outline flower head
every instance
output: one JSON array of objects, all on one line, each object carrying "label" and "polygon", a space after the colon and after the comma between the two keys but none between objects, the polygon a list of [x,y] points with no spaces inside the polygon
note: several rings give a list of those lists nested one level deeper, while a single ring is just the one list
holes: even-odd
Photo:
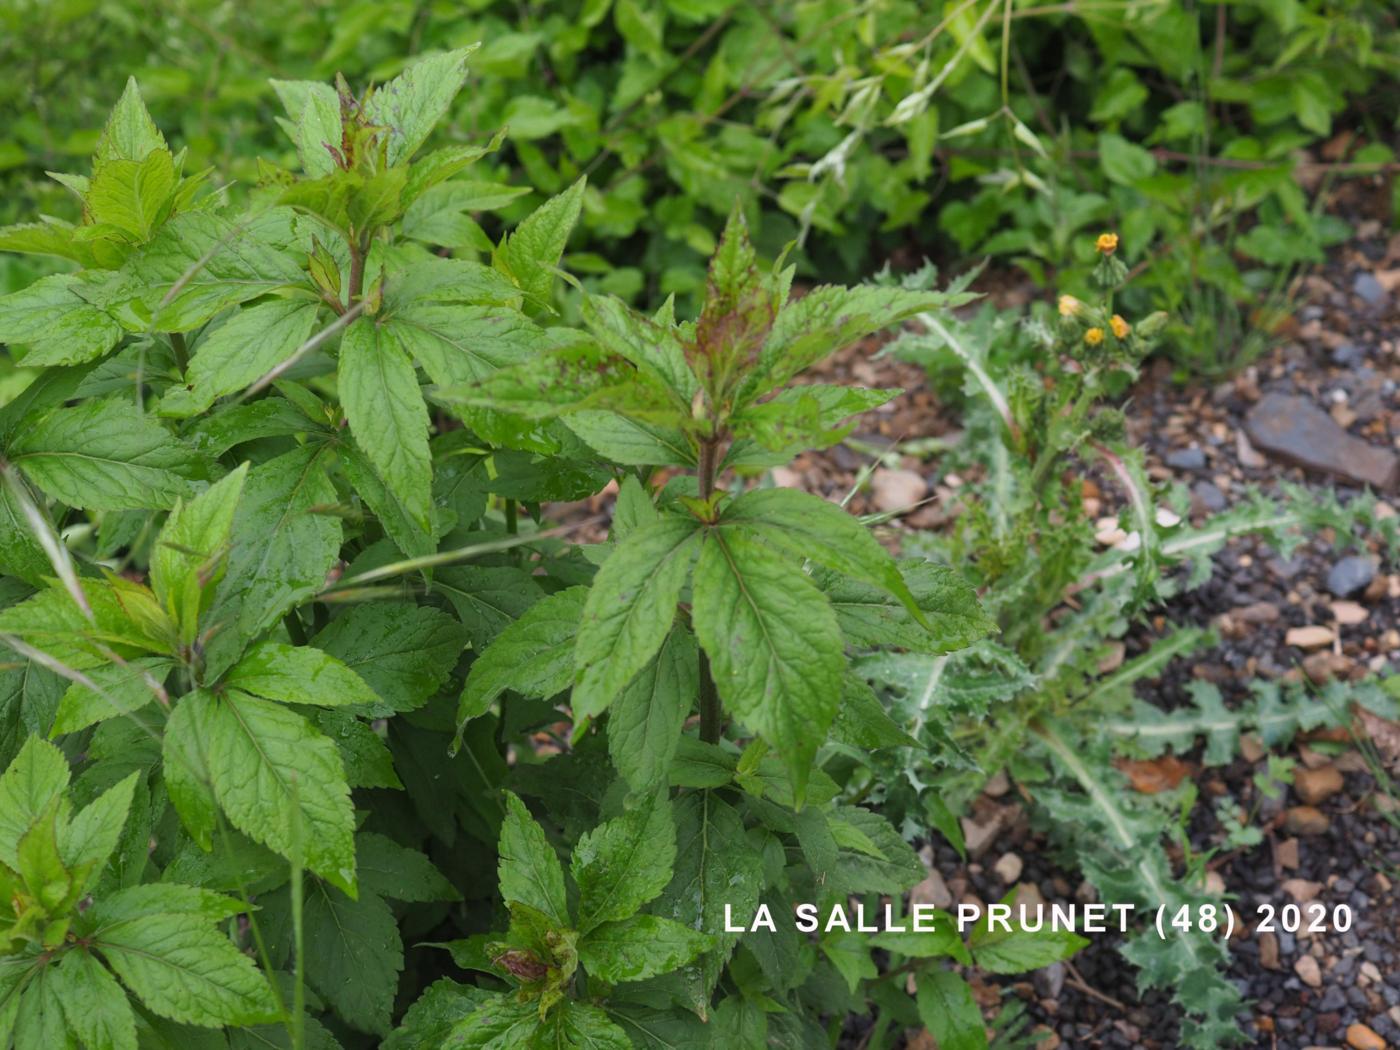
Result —
[{"label": "flower head", "polygon": [[1125,339],[1131,330],[1130,326],[1119,314],[1114,314],[1110,321],[1110,326],[1115,337],[1120,340]]},{"label": "flower head", "polygon": [[1107,256],[1112,255],[1117,249],[1119,242],[1119,238],[1117,234],[1112,232],[1099,235],[1096,241],[1096,250],[1101,254]]},{"label": "flower head", "polygon": [[1098,327],[1090,327],[1084,334],[1084,342],[1091,347],[1100,345],[1104,340],[1105,334],[1102,328]]},{"label": "flower head", "polygon": [[1083,308],[1083,304],[1076,298],[1070,295],[1060,295],[1058,302],[1058,312],[1063,317],[1070,317],[1077,316]]}]

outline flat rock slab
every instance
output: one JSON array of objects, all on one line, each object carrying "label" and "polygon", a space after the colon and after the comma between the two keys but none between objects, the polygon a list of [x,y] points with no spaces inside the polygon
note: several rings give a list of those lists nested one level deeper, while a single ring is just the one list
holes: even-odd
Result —
[{"label": "flat rock slab", "polygon": [[1248,437],[1255,448],[1275,457],[1317,472],[1326,473],[1383,491],[1394,492],[1400,482],[1400,458],[1393,452],[1350,435],[1335,422],[1331,416],[1305,397],[1272,393],[1262,398],[1250,411],[1244,422]]}]

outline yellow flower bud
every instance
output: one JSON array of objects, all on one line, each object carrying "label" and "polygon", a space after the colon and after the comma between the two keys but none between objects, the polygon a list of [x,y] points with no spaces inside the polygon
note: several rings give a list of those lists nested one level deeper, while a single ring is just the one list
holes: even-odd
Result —
[{"label": "yellow flower bud", "polygon": [[1091,327],[1084,334],[1084,342],[1090,346],[1097,346],[1101,344],[1105,338],[1105,334],[1102,328],[1096,327]]},{"label": "yellow flower bud", "polygon": [[1070,295],[1060,295],[1058,302],[1058,311],[1061,316],[1066,317],[1070,317],[1077,316],[1081,311],[1083,304],[1077,299]]},{"label": "yellow flower bud", "polygon": [[1130,331],[1130,325],[1119,315],[1116,314],[1111,317],[1110,326],[1114,335],[1117,339],[1121,340],[1126,338]]},{"label": "yellow flower bud", "polygon": [[1096,241],[1096,250],[1101,254],[1106,255],[1112,255],[1116,250],[1119,243],[1119,239],[1117,233],[1104,233],[1099,235]]}]

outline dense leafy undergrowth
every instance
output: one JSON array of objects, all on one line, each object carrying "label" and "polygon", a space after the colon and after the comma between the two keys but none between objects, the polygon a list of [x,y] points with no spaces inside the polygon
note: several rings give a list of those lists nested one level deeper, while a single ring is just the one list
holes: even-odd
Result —
[{"label": "dense leafy undergrowth", "polygon": [[[1201,639],[1187,628],[1105,679],[1095,671],[1101,650],[1179,580],[1235,532],[1263,531],[1284,545],[1299,526],[1395,528],[1368,505],[1258,504],[1196,530],[1159,505],[1106,400],[1165,323],[1114,312],[1125,270],[1113,236],[1098,240],[1094,298],[1063,300],[1058,320],[1012,331],[990,313],[957,322],[966,289],[929,290],[928,272],[894,283],[792,290],[793,266],[761,264],[737,208],[717,244],[696,319],[678,320],[671,300],[649,317],[608,295],[580,293],[576,326],[554,313],[561,258],[587,194],[579,181],[519,220],[476,262],[426,205],[448,188],[480,212],[507,198],[471,176],[501,139],[422,149],[465,79],[470,48],[426,58],[374,91],[279,80],[297,171],[267,161],[237,207],[164,139],[130,84],[98,140],[89,172],[54,176],[83,201],[81,222],[37,221],[5,229],[3,244],[71,264],[0,301],[0,340],[11,346],[28,382],[0,411],[0,637],[12,656],[0,673],[1,1046],[37,1049],[835,1046],[848,1015],[870,1017],[866,1046],[895,1046],[906,1028],[926,1026],[946,1048],[989,1045],[964,969],[1012,974],[1067,957],[1084,942],[1072,933],[952,924],[869,935],[827,918],[856,903],[899,919],[924,870],[909,842],[938,830],[960,844],[956,812],[986,777],[1009,764],[1106,900],[1177,903],[1202,896],[1200,858],[1174,869],[1161,845],[1183,808],[1120,792],[1112,748],[1191,747],[1195,734],[1132,702],[1131,684]],[[896,560],[842,507],[763,481],[800,451],[832,445],[893,392],[791,382],[834,350],[907,319],[919,325],[894,350],[936,365],[950,353],[973,380],[972,422],[987,481],[955,530]],[[1239,997],[1218,975],[1219,945],[1192,937],[1128,945],[1144,982],[1176,990],[1191,1047],[1229,1043]],[[1080,463],[1101,463],[1122,484],[1133,543],[1100,556],[1068,498]],[[1246,712],[1210,711],[1212,756],[1229,753],[1228,717],[1276,742],[1340,708],[1267,692]],[[607,542],[580,546],[539,518],[542,504],[592,495],[615,481],[618,495]],[[997,339],[1039,339],[1038,367],[1002,368],[986,352]],[[739,936],[724,916],[773,915],[776,929]],[[825,918],[812,937],[788,923],[796,900]]]},{"label": "dense leafy undergrowth", "polygon": [[[237,193],[259,181],[259,159],[284,153],[267,78],[389,79],[414,54],[482,41],[471,87],[448,110],[443,141],[508,126],[511,140],[471,179],[435,186],[406,218],[404,235],[480,252],[504,226],[481,212],[484,194],[518,222],[545,197],[589,177],[570,266],[589,287],[648,304],[676,292],[687,311],[699,304],[718,230],[736,198],[746,200],[756,240],[770,257],[801,234],[793,260],[807,279],[862,279],[892,252],[991,255],[1039,280],[1057,271],[1067,291],[1086,293],[1094,258],[1085,241],[1104,227],[1122,230],[1127,261],[1141,272],[1130,294],[1135,311],[1170,310],[1164,346],[1195,370],[1228,368],[1260,347],[1266,328],[1284,309],[1287,278],[1346,231],[1317,205],[1335,177],[1370,176],[1395,163],[1393,99],[1400,71],[1400,23],[1383,0],[1247,0],[1231,3],[1130,0],[1089,5],[967,0],[932,6],[907,0],[809,0],[780,4],[614,0],[481,0],[463,5],[384,0],[343,3],[162,4],[154,13],[126,0],[97,3],[0,0],[0,62],[17,72],[0,83],[0,107],[15,117],[0,132],[0,221],[77,213],[74,198],[45,177],[86,157],[101,128],[105,102],[129,71],[139,74],[164,128],[178,127],[194,166],[214,165]],[[0,269],[0,289],[28,272]]]}]

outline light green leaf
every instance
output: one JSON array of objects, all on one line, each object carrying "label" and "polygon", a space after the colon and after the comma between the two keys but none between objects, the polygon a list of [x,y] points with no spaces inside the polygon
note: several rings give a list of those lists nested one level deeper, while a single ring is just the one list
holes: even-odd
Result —
[{"label": "light green leaf", "polygon": [[660,894],[671,880],[676,851],[675,833],[670,804],[664,797],[658,796],[581,836],[572,854],[571,870],[579,891],[579,912],[577,929],[585,935],[600,924],[632,916],[640,907]]},{"label": "light green leaf", "polygon": [[587,590],[581,587],[571,587],[538,601],[517,621],[508,627],[473,661],[459,702],[458,715],[459,726],[485,712],[500,693],[509,689],[530,697],[548,698],[568,688],[573,678],[575,638],[584,609]]},{"label": "light green leaf", "polygon": [[122,159],[132,161],[140,161],[153,151],[166,149],[166,142],[145,107],[135,78],[129,76],[122,95],[111,112],[97,143],[94,155],[94,162]]},{"label": "light green leaf", "polygon": [[716,685],[727,708],[777,749],[792,775],[795,796],[800,805],[813,755],[824,738],[838,708],[844,659],[840,632],[835,615],[824,597],[799,568],[743,534],[717,532],[707,536],[694,574],[692,619],[698,639],[709,658]]},{"label": "light green leaf", "polygon": [[424,529],[430,529],[432,473],[428,444],[429,419],[412,362],[394,342],[380,338],[374,321],[361,317],[348,328],[342,338],[338,387],[353,435],[387,487],[402,503],[407,513]]},{"label": "light green leaf", "polygon": [[159,914],[101,924],[91,942],[121,979],[152,1012],[174,1021],[208,1027],[265,1023],[278,1019],[270,988],[249,957],[238,951],[226,936],[199,917],[186,914]]},{"label": "light green leaf", "polygon": [[97,359],[110,351],[122,336],[121,326],[107,314],[75,292],[87,278],[76,274],[55,274],[40,279],[27,287],[0,299],[0,343],[29,348],[22,361],[26,367],[73,365]]},{"label": "light green leaf", "polygon": [[545,1033],[546,1045],[574,1050],[634,1050],[633,1044],[624,1031],[615,1024],[601,1008],[573,1000],[566,1000],[554,1019],[553,1031]]},{"label": "light green leaf", "polygon": [[230,672],[226,680],[227,686],[267,699],[286,703],[333,707],[355,704],[376,705],[380,699],[363,680],[338,659],[321,649],[307,646],[297,647],[267,640],[252,647]]},{"label": "light green leaf", "polygon": [[273,245],[273,237],[285,233],[291,211],[275,209],[239,223],[207,211],[193,211],[175,217],[161,227],[156,236],[126,263],[120,275],[131,298],[123,307],[135,323],[159,332],[186,332],[204,323],[228,307],[281,289],[305,283],[305,275],[297,258]]},{"label": "light green leaf", "polygon": [[213,598],[215,586],[223,576],[228,539],[248,469],[246,462],[189,502],[177,503],[157,537],[150,559],[151,584],[156,597],[168,611],[180,632],[182,642],[191,645],[198,635],[200,615]]},{"label": "light green leaf", "polygon": [[695,467],[695,455],[686,437],[679,429],[632,419],[611,411],[586,409],[563,416],[564,424],[601,455],[618,464],[640,466],[674,466]]},{"label": "light green leaf", "polygon": [[284,856],[296,860],[350,894],[355,894],[354,816],[343,768],[334,744],[298,714],[278,704],[231,691],[219,700],[204,692],[187,695],[178,706],[190,705],[194,734],[202,746],[209,776],[218,803],[235,827]]},{"label": "light green leaf", "polygon": [[428,987],[406,1011],[399,1025],[381,1046],[381,1050],[421,1050],[425,1047],[448,1047],[448,1038],[455,1025],[470,1015],[492,996],[483,989],[470,985],[460,984],[449,978],[440,978]]},{"label": "light green leaf", "polygon": [[40,489],[71,507],[95,510],[127,510],[170,507],[179,498],[192,496],[198,488],[192,481],[206,471],[203,460],[150,416],[139,411],[129,401],[91,400],[77,406],[54,408],[20,431],[8,450],[9,456]]},{"label": "light green leaf", "polygon": [[820,286],[780,309],[760,353],[758,364],[744,388],[744,397],[750,400],[790,379],[834,350],[922,311],[949,309],[977,298],[970,294],[953,294],[871,286],[856,287]]},{"label": "light green leaf", "polygon": [[137,1050],[135,1019],[125,993],[112,975],[87,950],[72,950],[63,954],[54,974],[57,994],[69,1027],[87,1050]]},{"label": "light green leaf", "polygon": [[86,207],[94,223],[111,226],[127,234],[136,242],[146,241],[169,212],[176,188],[177,178],[173,156],[167,149],[153,150],[142,160],[111,159],[96,165],[85,200]]},{"label": "light green leaf", "polygon": [[[12,1013],[13,1021],[15,1046],[48,1050],[79,1050],[74,1035],[67,1028],[62,1004],[59,997],[59,978],[41,966],[33,975],[18,1002],[18,1010]],[[5,1025],[6,1018],[0,1014],[0,1029]]]},{"label": "light green leaf", "polygon": [[285,360],[309,338],[319,310],[317,302],[304,299],[276,299],[241,309],[202,338],[195,347],[186,376],[187,386],[173,386],[161,401],[160,410],[163,415],[184,417],[196,415],[208,409],[218,397],[244,390]]},{"label": "light green leaf", "polygon": [[753,489],[742,494],[726,509],[721,518],[721,526],[736,525],[771,545],[801,558],[807,558],[847,575],[884,589],[901,601],[911,616],[922,623],[926,618],[907,586],[893,558],[861,523],[839,506],[812,494],[786,488]]},{"label": "light green leaf", "polygon": [[985,1050],[988,1046],[985,1023],[969,986],[958,974],[947,970],[925,970],[918,975],[916,1001],[920,1019],[937,1040],[940,1050]]},{"label": "light green leaf", "polygon": [[714,988],[739,935],[724,932],[724,907],[729,904],[734,915],[750,915],[756,909],[763,886],[762,858],[745,834],[743,822],[736,811],[711,791],[684,792],[673,805],[677,847],[674,876],[652,910],[698,931],[710,933],[717,947],[685,971],[683,979],[690,1007],[705,1018]]},{"label": "light green leaf", "polygon": [[561,930],[570,926],[562,867],[542,828],[533,818],[521,800],[511,792],[505,792],[506,814],[500,831],[498,875],[501,896],[507,902],[525,904],[546,916]]},{"label": "light green leaf", "polygon": [[287,114],[287,120],[278,120],[296,144],[304,172],[313,179],[332,174],[336,169],[336,163],[326,144],[341,149],[343,137],[339,97],[333,86],[315,81],[269,79],[269,83],[277,94]]},{"label": "light green leaf", "polygon": [[879,585],[824,570],[812,576],[832,604],[848,645],[857,649],[900,648],[923,653],[939,653],[964,648],[996,630],[995,622],[981,606],[974,587],[956,570],[931,562],[906,559],[897,565],[913,599],[929,624],[928,629],[914,621],[906,608]]},{"label": "light green leaf", "polygon": [[681,730],[695,700],[698,686],[697,648],[689,631],[677,626],[672,628],[656,655],[621,692],[610,710],[607,729],[609,753],[616,768],[634,791],[644,793],[665,783],[680,740]]},{"label": "light green leaf", "polygon": [[543,1027],[536,1002],[520,1002],[513,995],[499,994],[478,1008],[453,1028],[444,1046],[462,1050],[532,1050],[540,1044],[536,1037]]},{"label": "light green leaf", "polygon": [[689,405],[700,384],[686,361],[683,347],[674,327],[660,324],[633,310],[615,297],[594,295],[585,299],[583,305],[583,320],[602,346],[624,358],[674,392],[681,404]]},{"label": "light green leaf", "polygon": [[95,692],[79,682],[70,685],[60,699],[50,735],[54,737],[75,732],[102,721],[142,709],[157,698],[151,682],[162,683],[173,663],[170,659],[156,657],[143,657],[128,661],[125,665],[111,664],[85,672],[86,677],[101,690]]},{"label": "light green leaf", "polygon": [[714,945],[711,937],[680,923],[653,915],[639,914],[617,921],[604,923],[591,931],[579,945],[579,958],[590,974],[613,984],[644,979],[673,971]]},{"label": "light green leaf", "polygon": [[96,884],[103,868],[117,847],[127,819],[140,772],[133,772],[101,795],[77,814],[60,834],[58,844],[64,865],[78,876],[87,875],[81,890],[86,893]]},{"label": "light green leaf", "polygon": [[350,484],[363,500],[393,543],[406,557],[413,558],[428,556],[436,551],[434,532],[438,527],[437,522],[433,522],[433,530],[426,529],[410,515],[406,507],[384,483],[364,453],[354,445],[346,444],[336,449],[339,461]]},{"label": "light green leaf", "polygon": [[671,516],[638,528],[620,541],[593,580],[578,629],[575,651],[576,678],[572,699],[575,721],[593,717],[605,710],[627,683],[651,660],[670,631],[679,597],[699,547],[699,525],[692,517]]},{"label": "light green leaf", "polygon": [[555,270],[561,258],[570,233],[579,216],[583,198],[584,180],[580,179],[565,192],[549,200],[524,220],[504,239],[493,256],[493,265],[515,281],[537,307],[551,309]]},{"label": "light green leaf", "polygon": [[258,465],[248,476],[234,518],[226,571],[206,620],[222,625],[211,641],[205,657],[209,673],[220,674],[240,656],[247,641],[278,621],[289,608],[319,591],[340,554],[342,527],[338,518],[315,510],[336,504],[336,492],[325,472],[325,448],[311,443]]},{"label": "light green leaf", "polygon": [[216,923],[247,912],[247,905],[234,897],[202,888],[173,883],[145,883],[120,890],[98,901],[94,915],[98,926],[140,921],[162,915],[195,916],[205,922]]},{"label": "light green leaf", "polygon": [[18,868],[17,853],[20,840],[33,824],[68,787],[70,773],[66,759],[58,748],[36,736],[30,736],[0,779],[0,863],[14,871]]},{"label": "light green leaf", "polygon": [[379,328],[380,341],[397,347],[417,361],[434,383],[443,387],[479,381],[501,368],[518,363],[542,349],[546,342],[544,331],[517,312],[496,307],[447,302],[419,301],[395,311]]},{"label": "light green leaf", "polygon": [[423,143],[439,120],[445,115],[465,80],[467,72],[466,61],[478,44],[419,59],[396,78],[374,91],[365,106],[366,116],[370,122],[388,128],[387,159],[390,166],[406,162]]},{"label": "light green leaf", "polygon": [[1100,134],[1098,141],[1100,162],[1104,174],[1110,181],[1124,185],[1131,185],[1153,174],[1157,166],[1155,157],[1147,150],[1114,133],[1106,132]]},{"label": "light green leaf", "polygon": [[1028,931],[1013,923],[1009,932],[1003,928],[991,929],[985,914],[968,937],[968,945],[975,963],[980,969],[999,974],[1018,974],[1028,972],[1070,957],[1090,943],[1085,938],[1067,930],[1050,930]]},{"label": "light green leaf", "polygon": [[216,702],[204,694],[191,693],[176,704],[166,724],[162,738],[162,775],[168,796],[185,829],[199,846],[207,852],[212,848],[214,832],[218,823],[217,801],[212,790],[206,755],[206,742],[198,736],[201,722],[195,716],[203,704]]}]

